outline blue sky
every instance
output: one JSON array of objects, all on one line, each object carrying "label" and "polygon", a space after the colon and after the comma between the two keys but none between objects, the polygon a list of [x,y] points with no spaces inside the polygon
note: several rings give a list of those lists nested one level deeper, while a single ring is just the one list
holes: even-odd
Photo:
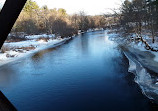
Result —
[{"label": "blue sky", "polygon": [[[80,11],[84,11],[88,14],[90,15],[94,15],[106,13],[110,11],[109,9],[118,8],[120,6],[121,2],[121,0],[34,0],[32,1],[36,1],[40,6],[47,5],[48,7],[53,9],[54,8],[62,8],[66,9],[68,14],[71,14],[76,13]],[[2,3],[6,0],[0,0],[0,3]]]}]

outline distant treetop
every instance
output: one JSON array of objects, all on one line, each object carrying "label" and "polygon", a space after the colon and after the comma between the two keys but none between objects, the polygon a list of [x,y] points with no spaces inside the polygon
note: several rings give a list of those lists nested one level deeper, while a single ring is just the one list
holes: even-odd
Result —
[{"label": "distant treetop", "polygon": [[34,1],[30,0],[28,0],[25,5],[23,9],[24,11],[29,12],[33,12],[31,11],[35,10],[39,8],[38,4]]}]

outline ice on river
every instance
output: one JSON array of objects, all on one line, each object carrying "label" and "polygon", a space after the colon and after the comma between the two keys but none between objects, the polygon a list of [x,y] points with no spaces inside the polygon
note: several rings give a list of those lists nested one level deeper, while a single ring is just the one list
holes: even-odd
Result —
[{"label": "ice on river", "polygon": [[[129,62],[129,72],[130,72],[135,74],[135,81],[140,87],[144,95],[145,95],[150,99],[156,100],[154,99],[158,98],[158,86],[155,82],[154,84],[155,81],[147,71],[139,62],[127,53],[124,52],[125,56],[128,58]],[[158,102],[157,99],[156,101]]]}]

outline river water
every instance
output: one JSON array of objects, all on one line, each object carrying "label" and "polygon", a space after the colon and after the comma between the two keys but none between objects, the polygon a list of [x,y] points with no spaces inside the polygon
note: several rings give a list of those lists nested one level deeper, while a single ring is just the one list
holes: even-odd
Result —
[{"label": "river water", "polygon": [[138,85],[134,81],[134,75],[128,72],[129,65],[128,60],[114,42],[108,40],[108,34],[104,31],[99,31],[95,32],[91,32],[80,35],[76,37],[72,40],[65,44],[61,46],[40,51],[30,56],[0,67],[0,88],[2,91],[14,105],[19,111],[154,111],[157,106],[151,103],[149,99],[142,94],[141,90]]}]

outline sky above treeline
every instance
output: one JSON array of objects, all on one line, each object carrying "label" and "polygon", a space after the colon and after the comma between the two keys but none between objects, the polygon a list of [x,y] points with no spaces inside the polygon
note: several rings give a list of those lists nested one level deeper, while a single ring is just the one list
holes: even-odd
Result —
[{"label": "sky above treeline", "polygon": [[[39,6],[42,6],[47,5],[50,9],[57,8],[62,8],[66,9],[67,13],[70,14],[76,13],[80,11],[85,11],[87,14],[92,15],[97,15],[110,12],[112,11],[110,10],[115,8],[115,9],[119,8],[119,7],[122,2],[121,1],[123,0],[34,0],[32,1],[36,1]],[[2,4],[7,0],[0,0],[0,3]]]}]

